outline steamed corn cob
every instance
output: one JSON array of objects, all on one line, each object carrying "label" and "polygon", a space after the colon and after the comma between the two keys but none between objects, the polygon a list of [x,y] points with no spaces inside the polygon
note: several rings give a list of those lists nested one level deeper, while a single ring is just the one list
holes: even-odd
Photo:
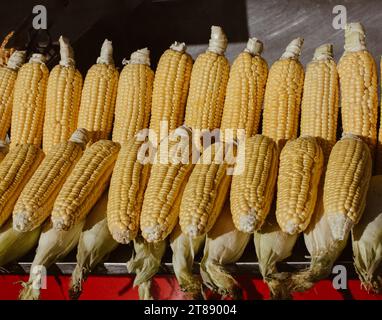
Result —
[{"label": "steamed corn cob", "polygon": [[44,158],[44,154],[41,149],[32,144],[21,144],[11,149],[0,164],[0,227],[8,219],[11,214],[16,201],[26,184],[32,176],[34,172]]},{"label": "steamed corn cob", "polygon": [[375,61],[372,56],[367,50],[365,40],[365,32],[363,26],[359,23],[350,23],[346,25],[345,34],[345,51],[338,64],[338,70],[340,82],[341,94],[341,107],[342,125],[344,133],[350,133],[362,137],[369,146],[373,155],[376,142],[377,134],[378,102],[377,83],[377,73]]},{"label": "steamed corn cob", "polygon": [[1,44],[0,49],[0,66],[6,66],[8,62],[9,59],[14,52],[16,50],[13,48],[6,48],[7,45],[9,41],[13,36],[14,35],[14,31],[12,31],[8,33]]},{"label": "steamed corn cob", "polygon": [[356,136],[346,135],[334,146],[330,156],[325,177],[324,194],[324,207],[325,213],[328,217],[329,224],[335,239],[343,240],[349,232],[353,225],[357,224],[361,217],[365,208],[367,192],[371,176],[372,166],[371,154],[365,143]]},{"label": "steamed corn cob", "polygon": [[48,81],[46,99],[46,109],[43,130],[43,150],[47,155],[54,145],[67,141],[75,130],[77,126],[78,115],[80,103],[82,86],[83,81],[80,72],[76,69],[73,51],[68,41],[61,36],[59,40],[60,44],[60,51],[61,59],[59,63],[51,70]]},{"label": "steamed corn cob", "polygon": [[49,74],[49,71],[44,62],[44,56],[41,54],[33,54],[28,63],[24,64],[20,69],[15,83],[14,90],[12,113],[12,117],[11,148],[20,144],[30,143],[39,147],[42,141],[45,110],[45,104],[46,92]]},{"label": "steamed corn cob", "polygon": [[13,225],[15,230],[22,232],[30,231],[40,226],[50,214],[55,200],[66,179],[70,174],[74,167],[81,157],[84,149],[89,139],[85,129],[78,129],[67,142],[63,142],[53,146],[27,184],[21,193],[17,201],[13,211]]},{"label": "steamed corn cob", "polygon": [[261,228],[269,212],[273,198],[277,176],[278,160],[278,152],[275,142],[271,139],[261,135],[255,135],[245,141],[245,158],[237,161],[243,161],[245,166],[243,174],[233,175],[230,195],[231,203],[231,210],[235,227],[242,232],[251,233]]},{"label": "steamed corn cob", "polygon": [[84,128],[90,132],[91,141],[94,142],[100,139],[107,139],[111,132],[113,120],[118,81],[118,72],[114,65],[113,56],[113,50],[111,41],[105,40],[102,46],[99,58],[97,59],[97,63],[92,66],[88,71],[84,83],[82,93],[77,127]]},{"label": "steamed corn cob", "polygon": [[88,213],[108,186],[115,162],[120,148],[119,144],[113,142],[108,140],[99,140],[86,149],[83,155],[75,165],[74,168],[66,180],[54,203],[52,211],[52,217],[53,227],[58,230],[70,230],[77,222],[82,220]]},{"label": "steamed corn cob", "polygon": [[257,38],[250,38],[245,49],[234,61],[230,71],[221,125],[221,131],[224,140],[229,139],[229,131],[232,130],[232,138],[235,139],[238,137],[238,130],[245,130],[245,137],[250,137],[258,132],[264,96],[265,89],[268,73],[268,67],[267,63],[261,56],[263,45]]},{"label": "steamed corn cob", "polygon": [[9,59],[7,65],[0,67],[0,140],[4,140],[10,127],[11,123],[12,114],[13,96],[14,88],[18,71],[24,62],[25,61],[26,53],[25,51],[15,51]]},{"label": "steamed corn cob", "polygon": [[317,196],[323,165],[323,154],[321,148],[314,137],[301,137],[294,140],[288,141],[282,151],[281,151],[277,186],[276,215],[277,221],[283,231],[289,234],[299,233],[305,230],[309,223],[315,207]]},{"label": "steamed corn cob", "polygon": [[286,141],[292,138],[296,138],[298,133],[298,122],[300,111],[300,106],[304,80],[304,72],[303,67],[298,59],[300,55],[303,42],[303,38],[296,38],[287,47],[280,59],[274,63],[270,69],[266,87],[264,101],[263,124],[263,129],[262,133],[266,136],[272,138],[282,148]]},{"label": "steamed corn cob", "polygon": [[338,76],[336,64],[333,58],[333,46],[330,44],[324,44],[316,49],[312,60],[308,65],[306,70],[301,108],[301,136],[310,136],[316,138],[322,149],[326,163],[329,157],[332,148],[336,142],[339,92]]},{"label": "steamed corn cob", "polygon": [[136,134],[141,130],[147,128],[149,123],[151,108],[151,103],[154,74],[150,67],[149,49],[145,48],[132,53],[131,58],[124,67],[119,78],[118,87],[115,110],[115,118],[112,136],[113,141],[123,144],[135,138]]}]

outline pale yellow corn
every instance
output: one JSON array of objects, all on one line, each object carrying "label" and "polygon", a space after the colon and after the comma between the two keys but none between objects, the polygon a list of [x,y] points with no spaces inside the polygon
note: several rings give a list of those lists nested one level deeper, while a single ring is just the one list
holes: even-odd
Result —
[{"label": "pale yellow corn", "polygon": [[57,230],[68,230],[73,227],[76,223],[85,217],[105,190],[109,183],[115,162],[120,148],[119,144],[108,140],[100,140],[86,149],[82,157],[76,164],[73,170],[66,180],[54,203],[52,211],[52,217],[53,227]]},{"label": "pale yellow corn", "polygon": [[25,61],[26,51],[15,51],[12,55],[8,61],[7,65],[0,68],[0,140],[5,140],[8,131],[11,125],[12,110],[13,98],[14,87],[18,71],[21,66]]},{"label": "pale yellow corn", "polygon": [[49,76],[47,88],[46,103],[46,109],[43,130],[43,149],[46,154],[51,150],[53,146],[59,143],[66,142],[70,137],[77,127],[78,116],[80,104],[82,85],[83,80],[80,72],[76,69],[75,64],[73,51],[68,41],[61,36],[59,40],[60,44],[61,61],[51,71]]},{"label": "pale yellow corn", "polygon": [[370,180],[372,168],[372,161],[370,151],[366,143],[356,136],[350,135],[345,135],[340,141],[336,143],[330,155],[325,178],[324,191],[324,214],[328,216],[328,221],[334,237],[340,240],[344,239],[351,227],[359,221],[363,213],[366,202],[366,197]]},{"label": "pale yellow corn", "polygon": [[154,74],[150,67],[149,49],[142,49],[133,53],[130,60],[126,64],[121,73],[119,78],[118,87],[115,110],[115,118],[113,131],[112,135],[113,141],[122,144],[130,140],[135,139],[135,136],[139,131],[148,127],[150,116]]},{"label": "pale yellow corn", "polygon": [[255,38],[249,38],[246,49],[236,58],[231,68],[228,83],[222,118],[221,127],[222,136],[228,138],[229,133],[224,131],[232,130],[232,138],[237,138],[239,128],[245,131],[245,136],[250,137],[258,132],[266,84],[268,73],[268,66],[265,60],[261,56],[263,46],[261,42]]},{"label": "pale yellow corn", "polygon": [[45,103],[47,84],[49,75],[49,71],[44,62],[44,56],[40,54],[33,54],[28,63],[24,64],[20,69],[15,83],[13,100],[11,129],[11,148],[20,144],[31,143],[40,146],[42,141],[45,109]]},{"label": "pale yellow corn", "polygon": [[264,101],[263,124],[263,129],[262,133],[266,136],[272,138],[282,148],[286,141],[292,138],[296,138],[298,133],[298,122],[300,111],[300,106],[302,94],[304,78],[304,72],[303,67],[298,59],[300,55],[303,42],[303,38],[297,38],[288,45],[284,53],[279,60],[274,63],[270,69],[266,86]]},{"label": "pale yellow corn", "polygon": [[112,55],[113,51],[111,41],[105,40],[102,46],[100,55],[96,63],[88,70],[83,87],[77,127],[84,128],[89,131],[92,142],[102,139],[107,139],[111,133],[115,106],[118,82],[118,72],[114,64]]},{"label": "pale yellow corn", "polygon": [[43,159],[44,158],[44,154],[40,148],[32,144],[21,144],[11,149],[0,164],[0,227],[8,219],[11,214],[16,201],[26,184],[32,176]]},{"label": "pale yellow corn", "polygon": [[304,231],[309,224],[312,215],[314,211],[317,198],[319,184],[322,172],[324,159],[322,150],[315,138],[311,137],[300,137],[296,139],[288,141],[282,151],[281,150],[277,187],[276,210],[276,217],[282,231],[292,235]]},{"label": "pale yellow corn", "polygon": [[82,155],[83,151],[88,141],[87,132],[83,129],[78,129],[72,136],[69,141],[59,143],[53,146],[27,184],[21,193],[15,205],[13,212],[13,228],[18,231],[24,232],[33,230],[41,225],[50,214],[55,200],[65,181]]},{"label": "pale yellow corn", "polygon": [[240,231],[248,233],[252,233],[261,228],[270,210],[273,198],[277,176],[278,160],[278,152],[275,142],[271,139],[261,135],[256,135],[245,140],[245,153],[243,158],[237,158],[244,163],[244,170],[241,174],[233,175],[230,196],[231,210],[235,227]]},{"label": "pale yellow corn", "polygon": [[333,46],[330,44],[324,44],[316,49],[312,61],[308,64],[305,75],[303,95],[301,106],[301,136],[311,136],[316,138],[320,145],[324,154],[325,164],[329,158],[330,152],[336,141],[337,137],[337,126],[338,112],[339,90],[338,76],[336,64],[333,58]]},{"label": "pale yellow corn", "polygon": [[378,103],[377,82],[377,73],[375,61],[372,56],[367,50],[365,42],[365,32],[363,26],[359,23],[351,23],[346,26],[345,33],[345,51],[338,64],[338,70],[340,82],[341,96],[341,111],[343,132],[360,136],[365,140],[371,149],[372,155],[376,144],[377,134]]}]

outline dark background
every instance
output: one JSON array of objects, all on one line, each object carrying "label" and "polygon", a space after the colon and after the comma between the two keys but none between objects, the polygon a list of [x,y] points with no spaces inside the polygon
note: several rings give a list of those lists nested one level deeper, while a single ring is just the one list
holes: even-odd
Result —
[{"label": "dark background", "polygon": [[[306,38],[301,59],[304,64],[310,61],[315,47],[326,42],[334,43],[336,60],[343,52],[343,30],[335,30],[332,26],[334,15],[332,11],[334,6],[341,4],[346,6],[348,21],[361,21],[367,30],[367,45],[379,64],[379,55],[382,51],[382,1],[378,0],[359,1],[355,0],[330,1],[296,0],[158,0],[25,0],[1,0],[0,23],[0,38],[12,29],[19,30],[13,44],[19,47],[23,47],[28,38],[28,30],[31,26],[33,5],[42,4],[47,6],[49,30],[53,41],[57,41],[58,37],[62,34],[70,38],[74,48],[79,69],[84,73],[95,62],[104,37],[113,40],[116,65],[121,66],[122,59],[138,48],[149,47],[154,68],[161,53],[175,40],[186,42],[193,57],[205,50],[209,38],[210,26],[214,23],[223,27],[229,39],[227,55],[231,62],[243,48],[249,36],[256,36],[264,42],[265,48],[264,56],[270,64],[279,57],[289,41],[295,37],[300,36]],[[57,57],[50,65],[57,63]]]}]

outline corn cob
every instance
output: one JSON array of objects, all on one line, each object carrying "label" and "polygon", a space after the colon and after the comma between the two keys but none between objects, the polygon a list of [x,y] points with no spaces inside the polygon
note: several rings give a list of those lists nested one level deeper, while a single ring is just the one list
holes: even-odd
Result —
[{"label": "corn cob", "polygon": [[241,232],[236,229],[232,219],[229,200],[227,200],[220,216],[215,225],[207,235],[204,250],[204,254],[200,266],[200,270],[203,281],[206,286],[215,292],[223,296],[229,296],[235,299],[241,299],[241,291],[238,283],[228,272],[223,266],[237,262],[241,257],[250,239],[250,234]]},{"label": "corn cob", "polygon": [[245,141],[245,159],[237,159],[244,162],[245,168],[243,174],[234,175],[232,179],[231,192],[230,196],[231,202],[231,210],[234,224],[239,231],[248,233],[252,233],[256,230],[260,229],[268,214],[272,203],[277,175],[278,159],[278,152],[275,142],[271,139],[261,135],[256,135]]},{"label": "corn cob", "polygon": [[52,223],[49,221],[43,226],[34,258],[31,266],[29,280],[21,283],[23,288],[20,292],[19,297],[20,300],[37,300],[40,296],[40,283],[43,270],[48,268],[68,255],[78,243],[81,231],[86,221],[83,219],[76,224],[73,228],[67,231],[57,230],[52,227]]},{"label": "corn cob", "polygon": [[13,95],[14,87],[18,71],[21,66],[25,61],[26,53],[25,51],[15,51],[12,55],[8,61],[7,65],[3,67],[0,67],[0,140],[4,140],[10,127],[11,123],[12,111]]},{"label": "corn cob", "polygon": [[199,55],[194,64],[191,75],[190,86],[185,117],[185,125],[193,129],[193,140],[200,149],[200,138],[204,132],[218,128],[220,124],[222,116],[227,83],[229,76],[229,63],[224,55],[227,45],[227,39],[221,28],[216,26],[211,26],[211,37],[209,42],[209,46],[206,52]]},{"label": "corn cob", "polygon": [[379,272],[382,265],[382,214],[381,199],[382,195],[381,191],[382,181],[382,176],[375,176],[371,178],[370,187],[368,192],[365,211],[359,223],[352,229],[352,244],[354,256],[354,265],[364,288],[368,291],[373,291],[377,293],[380,293],[382,289],[382,276]]},{"label": "corn cob", "polygon": [[349,232],[353,225],[357,224],[363,213],[366,202],[366,197],[371,175],[372,165],[370,152],[365,143],[354,135],[344,135],[342,139],[335,145],[330,155],[325,178],[324,193],[324,206],[325,214],[328,215],[328,221],[334,237],[339,240],[343,240]]},{"label": "corn cob", "polygon": [[115,112],[115,118],[112,136],[114,141],[123,144],[130,140],[135,138],[135,136],[139,131],[148,127],[150,116],[152,92],[154,74],[150,67],[149,49],[145,48],[132,53],[131,58],[124,67],[119,78]]},{"label": "corn cob", "polygon": [[14,52],[16,50],[13,48],[6,48],[7,45],[9,41],[13,36],[14,35],[14,31],[12,31],[8,33],[1,44],[0,49],[0,67],[2,66],[6,66],[8,62],[9,59]]},{"label": "corn cob", "polygon": [[88,70],[83,87],[77,127],[84,128],[90,132],[91,141],[94,142],[100,139],[107,139],[111,133],[118,83],[118,72],[114,65],[113,56],[113,50],[111,41],[105,40],[102,46],[99,58],[97,59],[97,63]]},{"label": "corn cob", "polygon": [[[113,236],[118,242],[127,243],[136,237],[138,231],[143,199],[143,193],[149,180],[150,166],[139,161],[140,156],[137,154],[141,144],[137,142],[131,142],[122,147],[121,154],[116,164],[110,188],[110,199],[108,207],[108,220],[109,228]],[[149,135],[151,143],[156,146],[156,139],[159,134],[161,120],[168,121],[168,130],[173,131],[181,124],[188,90],[188,86],[192,63],[191,58],[184,51],[186,45],[175,43],[172,47],[164,53],[159,63],[154,82],[154,86],[152,111],[154,112],[151,118]],[[179,175],[184,171],[178,170],[183,164],[173,164],[169,163],[170,169],[175,169]],[[165,185],[169,186],[172,184],[166,184],[166,177],[160,176],[160,181],[164,183],[157,186]],[[153,179],[159,175],[155,172],[159,169],[153,169]],[[163,168],[163,164],[158,166]],[[162,170],[159,174],[163,174]]]},{"label": "corn cob", "polygon": [[346,25],[345,34],[345,51],[338,64],[338,70],[340,82],[341,94],[341,111],[343,132],[361,136],[369,146],[373,155],[376,142],[377,134],[378,100],[377,91],[377,73],[375,61],[372,56],[367,50],[365,42],[365,32],[363,26],[359,23],[351,23]]},{"label": "corn cob", "polygon": [[43,129],[43,150],[47,155],[53,146],[59,143],[66,142],[75,130],[77,126],[78,115],[80,103],[82,86],[83,81],[80,72],[76,69],[73,51],[68,41],[61,36],[59,40],[60,44],[60,51],[61,59],[58,65],[51,70],[48,81],[46,100],[46,110]]},{"label": "corn cob", "polygon": [[263,134],[268,137],[273,139],[280,146],[280,151],[287,140],[297,137],[298,131],[298,122],[300,110],[300,106],[304,79],[304,72],[303,67],[298,59],[300,55],[303,42],[303,38],[296,38],[287,47],[280,59],[273,64],[269,72],[265,93],[264,101],[263,124]]},{"label": "corn cob", "polygon": [[12,224],[12,219],[8,219],[6,223],[0,228],[0,268],[6,265],[11,262],[16,261],[24,256],[34,248],[38,242],[39,236],[41,232],[41,228],[37,228],[30,232],[21,233],[13,229]]},{"label": "corn cob", "polygon": [[107,210],[108,225],[110,232],[115,240],[120,243],[128,243],[138,235],[140,214],[144,193],[150,173],[150,165],[144,163],[144,153],[140,153],[142,143],[134,140],[126,143],[122,146],[118,157],[115,166],[110,185],[109,198]]},{"label": "corn cob", "polygon": [[227,90],[221,125],[221,132],[224,138],[228,134],[227,130],[233,130],[232,134],[232,138],[237,139],[239,129],[245,130],[245,136],[250,137],[258,132],[259,127],[266,82],[268,73],[268,67],[267,63],[261,56],[264,44],[255,38],[249,38],[246,49],[236,58],[231,68],[227,86]]},{"label": "corn cob", "polygon": [[49,75],[49,71],[44,62],[44,56],[41,54],[33,54],[28,63],[24,64],[20,69],[14,87],[14,91],[12,113],[12,117],[11,148],[20,144],[30,143],[39,147],[42,141],[44,117],[45,111],[45,102],[47,84]]},{"label": "corn cob", "polygon": [[[150,128],[156,135],[157,140],[159,141],[182,124],[184,119],[185,108],[190,82],[191,73],[193,62],[191,57],[186,51],[186,47],[185,43],[174,42],[162,55],[159,61],[155,75],[152,104],[152,110],[150,122]],[[160,135],[160,130],[163,124],[167,124],[163,128],[164,132]],[[150,140],[155,143],[155,139],[150,136]]]},{"label": "corn cob", "polygon": [[333,59],[333,46],[330,44],[324,44],[316,49],[312,61],[308,64],[305,76],[303,95],[301,106],[301,136],[311,136],[316,138],[322,149],[326,163],[329,157],[330,152],[336,141],[338,110],[339,89],[338,80],[338,75],[335,62]]},{"label": "corn cob", "polygon": [[120,148],[119,144],[113,142],[108,140],[100,140],[95,143],[86,149],[82,157],[76,164],[73,170],[66,180],[53,205],[52,216],[53,227],[58,230],[68,230],[85,217],[97,201],[106,188],[109,183],[115,162]]},{"label": "corn cob", "polygon": [[84,129],[78,129],[72,136],[69,141],[60,143],[52,147],[52,148],[25,187],[21,193],[17,201],[13,211],[13,225],[15,230],[22,232],[30,231],[40,226],[50,214],[55,200],[66,179],[70,174],[74,167],[81,157],[84,149],[88,141],[87,131]]},{"label": "corn cob", "polygon": [[179,216],[179,223],[182,229],[182,232],[194,238],[202,235],[206,233],[211,229],[222,209],[228,191],[230,186],[232,176],[227,174],[228,164],[227,159],[223,159],[224,152],[227,147],[232,149],[233,145],[226,145],[221,142],[217,142],[206,149],[201,156],[194,168],[186,185],[181,202]]},{"label": "corn cob", "polygon": [[301,137],[287,142],[280,155],[280,159],[277,189],[276,214],[277,221],[284,232],[291,234],[298,233],[304,231],[308,225],[314,210],[317,198],[317,194],[323,166],[323,154],[321,149],[314,137]]},{"label": "corn cob", "polygon": [[76,258],[77,262],[71,278],[71,286],[69,290],[69,295],[71,299],[78,299],[82,292],[82,285],[90,271],[118,246],[118,244],[111,236],[107,226],[106,216],[108,196],[108,190],[106,190],[91,211],[88,216],[79,240]]},{"label": "corn cob", "polygon": [[26,184],[32,176],[34,172],[44,158],[44,154],[41,149],[31,144],[23,144],[12,148],[0,164],[0,227],[8,219],[12,212],[15,203],[21,192]]}]

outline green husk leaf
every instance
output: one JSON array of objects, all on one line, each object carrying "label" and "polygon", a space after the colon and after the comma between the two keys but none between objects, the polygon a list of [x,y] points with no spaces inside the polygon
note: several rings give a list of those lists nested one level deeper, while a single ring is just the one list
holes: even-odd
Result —
[{"label": "green husk leaf", "polygon": [[127,268],[128,272],[137,274],[134,280],[133,286],[139,286],[139,298],[142,300],[149,299],[147,298],[153,299],[150,291],[151,287],[151,280],[159,270],[161,263],[161,261],[166,249],[166,240],[161,241],[153,243],[149,243],[143,239],[144,238],[140,235],[133,240],[134,246],[134,252],[132,257],[127,263]]},{"label": "green husk leaf", "polygon": [[0,267],[17,260],[22,257],[26,254],[37,244],[41,231],[41,227],[36,228],[35,230],[23,233],[24,232],[19,232],[13,229],[12,219],[10,218],[0,229]]},{"label": "green husk leaf", "polygon": [[52,227],[51,221],[48,221],[43,227],[40,237],[36,253],[31,268],[30,276],[28,282],[22,282],[23,289],[20,291],[19,300],[38,300],[40,295],[39,280],[40,274],[33,271],[38,269],[39,266],[43,266],[47,269],[56,262],[63,259],[77,244],[83,227],[85,223],[84,218],[82,221],[78,221],[72,228],[67,231],[57,230]]},{"label": "green husk leaf", "polygon": [[292,253],[293,248],[298,238],[298,234],[291,235],[283,232],[276,221],[275,210],[275,201],[273,201],[272,207],[262,228],[254,233],[254,240],[256,252],[258,259],[260,271],[270,290],[271,299],[290,299],[291,297],[288,292],[288,288],[284,285],[285,280],[283,275],[278,274],[276,264],[289,257]]},{"label": "green husk leaf", "polygon": [[194,238],[192,238],[182,233],[179,223],[170,236],[170,245],[173,253],[172,257],[172,261],[175,275],[182,291],[185,292],[187,298],[200,300],[203,299],[201,282],[197,276],[193,275],[193,267],[195,255],[201,250],[205,240],[205,235]]},{"label": "green husk leaf", "polygon": [[204,249],[204,255],[201,262],[200,271],[204,284],[213,291],[223,296],[228,296],[239,300],[242,296],[242,292],[240,286],[234,278],[224,267],[225,265],[237,262],[241,257],[250,239],[250,234],[241,232],[236,229],[233,222],[230,207],[230,202],[226,201],[224,208],[211,231],[207,235],[206,243]]},{"label": "green husk leaf", "polygon": [[109,231],[106,218],[108,195],[108,190],[106,190],[86,218],[86,222],[79,240],[77,252],[77,263],[72,275],[71,282],[71,286],[69,290],[69,297],[72,299],[78,299],[82,292],[82,285],[85,280],[94,267],[108,256],[118,245],[118,244],[112,237]]},{"label": "green husk leaf", "polygon": [[372,177],[367,197],[366,208],[364,213],[359,223],[353,228],[352,235],[352,243],[354,258],[354,266],[364,288],[368,291],[372,291],[376,293],[382,293],[382,175]]}]

